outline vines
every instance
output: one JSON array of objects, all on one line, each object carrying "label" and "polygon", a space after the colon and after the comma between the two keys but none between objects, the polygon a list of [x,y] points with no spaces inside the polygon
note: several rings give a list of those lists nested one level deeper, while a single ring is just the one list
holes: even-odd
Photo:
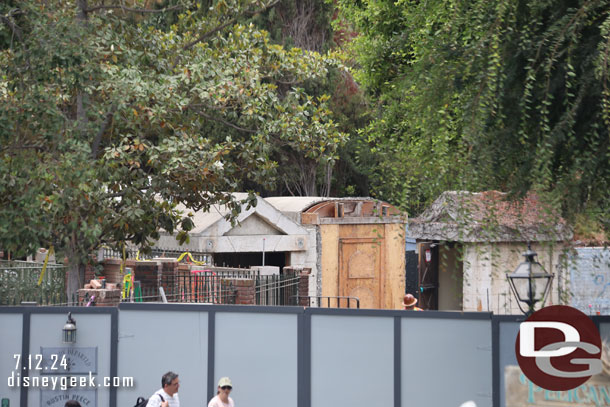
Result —
[{"label": "vines", "polygon": [[[610,51],[610,2],[603,0],[524,1],[500,0],[496,2],[445,2],[441,8],[431,3],[405,0],[395,3],[400,12],[382,13],[388,1],[376,0],[363,5],[352,5],[347,1],[340,2],[344,15],[361,33],[350,51],[358,63],[354,68],[378,108],[377,117],[363,132],[379,151],[391,152],[384,158],[378,158],[379,165],[385,169],[384,178],[400,179],[411,192],[405,195],[397,194],[387,186],[396,187],[373,172],[369,174],[377,194],[415,213],[445,190],[466,188],[471,190],[496,189],[522,194],[534,189],[560,206],[564,215],[570,217],[577,213],[592,212],[609,227],[609,219],[599,213],[610,213],[610,91],[608,85],[608,63]],[[396,69],[397,59],[386,62],[376,49],[385,49],[385,44],[393,44],[395,54],[408,55]],[[377,81],[385,73],[386,83]]]}]

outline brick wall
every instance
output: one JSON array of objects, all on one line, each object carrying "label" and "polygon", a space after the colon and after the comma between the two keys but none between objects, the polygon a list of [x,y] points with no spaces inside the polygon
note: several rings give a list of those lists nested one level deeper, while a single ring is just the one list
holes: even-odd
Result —
[{"label": "brick wall", "polygon": [[93,266],[91,265],[86,265],[85,271],[85,275],[84,282],[85,284],[89,283],[89,281],[96,278],[95,274],[95,270]]},{"label": "brick wall", "polygon": [[[172,276],[177,270],[185,268],[178,264],[174,259],[169,260],[143,261],[130,260],[126,260],[125,267],[132,269],[135,275],[135,280],[140,282],[142,288],[157,289],[162,282],[164,276]],[[120,272],[121,260],[117,259],[105,259],[102,263],[104,267],[102,274],[108,283],[122,284],[123,278]]]},{"label": "brick wall", "polygon": [[310,271],[302,272],[299,274],[298,289],[299,300],[298,303],[299,306],[309,306],[309,298],[305,298],[309,296],[309,283]]},{"label": "brick wall", "polygon": [[309,295],[309,280],[311,273],[312,269],[310,267],[294,266],[287,266],[283,268],[283,272],[294,272],[298,273],[299,278],[298,282],[297,291],[299,297],[297,305],[306,307],[310,305]]},{"label": "brick wall", "polygon": [[94,301],[94,306],[116,306],[120,303],[121,297],[121,291],[118,289],[113,290],[103,289],[79,289],[78,292],[78,304],[83,306],[87,304],[92,297],[95,296]]},{"label": "brick wall", "polygon": [[256,303],[255,282],[254,280],[232,280],[233,285],[236,291],[235,304],[240,305],[253,305]]}]

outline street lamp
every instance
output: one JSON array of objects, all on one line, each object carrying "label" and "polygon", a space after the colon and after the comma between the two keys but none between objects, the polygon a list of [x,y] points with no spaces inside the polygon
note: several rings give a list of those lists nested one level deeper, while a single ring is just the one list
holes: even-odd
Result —
[{"label": "street lamp", "polygon": [[[537,302],[544,302],[554,275],[546,272],[540,263],[535,260],[536,252],[532,251],[528,243],[528,249],[523,255],[526,260],[520,264],[513,273],[507,273],[507,278],[514,295],[517,299],[520,310],[527,316],[531,315],[534,311],[534,307]],[[521,305],[521,302],[527,304],[528,309],[524,310]]]},{"label": "street lamp", "polygon": [[68,314],[68,319],[62,330],[63,336],[63,342],[66,343],[72,344],[76,342],[76,322],[72,317],[70,311]]}]

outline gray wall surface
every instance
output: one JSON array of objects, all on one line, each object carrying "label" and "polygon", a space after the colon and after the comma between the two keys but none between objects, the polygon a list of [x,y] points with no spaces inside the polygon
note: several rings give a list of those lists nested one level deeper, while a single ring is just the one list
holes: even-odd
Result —
[{"label": "gray wall surface", "polygon": [[471,400],[476,402],[477,407],[492,407],[492,375],[488,374],[492,368],[492,351],[491,320],[446,319],[442,318],[402,318],[401,349],[402,367],[402,406],[418,406],[435,407],[458,406],[467,401]]},{"label": "gray wall surface", "polygon": [[[75,346],[97,348],[97,368],[94,376],[98,377],[111,376],[110,367],[111,319],[110,315],[98,314],[72,314],[77,326],[77,342]],[[31,355],[41,354],[42,347],[67,347],[62,342],[62,328],[66,322],[68,316],[64,313],[48,314],[32,314],[30,322],[30,351]],[[41,405],[41,389],[30,387],[28,397],[28,407],[36,407]],[[109,406],[109,398],[110,388],[100,386],[97,390],[97,406]],[[30,377],[40,376],[40,371],[30,370]]]},{"label": "gray wall surface", "polygon": [[124,310],[120,311],[119,327],[118,376],[131,376],[136,379],[134,388],[120,388],[117,392],[117,406],[134,406],[139,395],[147,398],[161,387],[161,376],[169,370],[179,374],[180,385],[179,396],[182,406],[202,406],[207,396],[208,334],[208,312],[199,312],[196,308],[191,307],[178,311],[148,311]]},{"label": "gray wall surface", "polygon": [[232,396],[237,406],[297,407],[297,318],[297,314],[230,313],[217,312],[215,324],[215,361],[214,368],[215,374],[213,382],[216,386],[220,377],[229,376],[237,390]]},{"label": "gray wall surface", "polygon": [[[516,364],[514,346],[521,316],[492,316],[486,313],[416,312],[369,310],[347,310],[286,307],[226,306],[175,304],[122,304],[119,309],[102,307],[0,307],[0,398],[8,398],[11,406],[41,406],[40,389],[10,389],[7,380],[15,370],[14,354],[39,354],[42,348],[71,346],[97,349],[97,369],[94,376],[134,377],[134,388],[99,388],[96,394],[97,406],[133,406],[138,396],[148,397],[161,387],[161,376],[169,369],[179,374],[181,385],[179,393],[182,406],[204,406],[216,392],[216,383],[221,376],[230,376],[235,387],[232,395],[238,407],[324,407],[328,406],[455,407],[468,400],[476,401],[478,407],[504,406],[504,366]],[[74,346],[61,344],[61,331],[68,311],[72,311],[77,324],[77,342]],[[592,318],[599,324],[602,337],[610,340],[610,316]],[[38,372],[30,371],[29,376],[39,376]],[[45,407],[61,406],[56,403]]]},{"label": "gray wall surface", "polygon": [[394,318],[345,315],[313,315],[311,321],[311,406],[320,407],[353,406],[393,406],[393,368]]},{"label": "gray wall surface", "polygon": [[519,328],[520,322],[513,322],[507,321],[499,323],[499,363],[500,367],[498,372],[499,378],[500,407],[504,407],[506,398],[505,395],[505,382],[504,371],[506,366],[513,365],[518,365],[515,353],[515,343]]},{"label": "gray wall surface", "polygon": [[22,336],[23,316],[20,314],[0,312],[0,327],[2,327],[0,334],[0,400],[4,398],[9,399],[11,406],[19,406],[20,394],[19,389],[13,386],[9,387],[8,378],[14,375],[21,373],[16,367],[17,360],[13,356],[22,354]]},{"label": "gray wall surface", "polygon": [[600,335],[602,339],[602,341],[607,341],[610,345],[610,322],[606,323],[600,323]]}]

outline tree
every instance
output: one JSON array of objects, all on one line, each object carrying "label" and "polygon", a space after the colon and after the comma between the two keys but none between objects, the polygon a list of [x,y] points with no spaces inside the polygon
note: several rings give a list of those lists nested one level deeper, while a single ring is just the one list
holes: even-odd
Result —
[{"label": "tree", "polygon": [[92,250],[106,243],[119,248],[128,240],[146,250],[163,229],[185,241],[192,226],[191,213],[177,210],[178,203],[192,210],[208,209],[215,203],[227,204],[237,216],[242,204],[254,204],[253,196],[243,202],[236,202],[231,194],[243,178],[268,186],[275,174],[275,164],[269,157],[270,146],[281,142],[321,160],[333,152],[334,139],[342,137],[328,116],[324,97],[309,98],[298,85],[324,75],[336,61],[330,56],[271,44],[267,33],[239,22],[276,4],[268,1],[240,0],[151,2],[134,0],[129,3],[55,0],[50,2],[14,1],[0,5],[0,66],[4,67],[0,81],[0,246],[18,255],[30,253],[39,247],[53,246],[69,258],[68,294],[72,295],[82,282],[84,265]]},{"label": "tree", "polygon": [[377,195],[417,213],[444,190],[453,189],[485,190],[497,189],[523,195],[531,189],[555,202],[570,219],[577,213],[588,212],[609,227],[607,214],[610,210],[610,164],[608,68],[610,26],[608,1],[516,1],[434,2],[374,0],[365,2],[338,1],[344,21],[350,23],[359,34],[350,51],[357,61],[356,78],[365,88],[376,107],[375,120],[361,131],[367,142],[360,145],[360,152],[369,159],[372,150],[375,162],[368,174]]},{"label": "tree", "polygon": [[[342,134],[333,140],[336,144],[327,147],[319,158],[314,154],[306,154],[286,143],[276,144],[270,155],[278,164],[278,182],[269,189],[255,184],[244,183],[244,185],[254,188],[262,195],[308,195],[312,196],[349,195],[363,196],[368,194],[366,182],[354,164],[351,139],[356,135],[355,129],[365,122],[367,107],[363,100],[362,93],[346,70],[339,66],[329,67],[327,75],[305,82],[302,87],[308,95],[319,97],[331,96],[327,101],[332,119]],[[333,30],[332,21],[336,15],[336,6],[327,0],[280,0],[277,5],[255,16],[251,20],[255,25],[268,31],[273,42],[289,49],[295,47],[306,50],[320,52],[331,50],[338,53],[342,45],[343,32]]]}]

